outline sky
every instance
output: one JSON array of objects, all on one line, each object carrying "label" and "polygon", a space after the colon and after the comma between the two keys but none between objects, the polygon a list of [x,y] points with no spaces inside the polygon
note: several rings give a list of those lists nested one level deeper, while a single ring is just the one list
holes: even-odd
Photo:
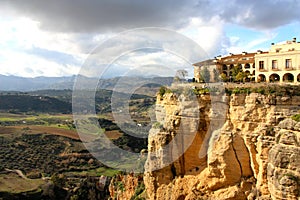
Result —
[{"label": "sky", "polygon": [[[191,76],[192,70],[191,63],[221,55],[226,55],[230,53],[252,52],[269,49],[270,44],[292,39],[294,37],[300,38],[300,0],[174,0],[84,0],[53,0],[49,1],[33,0],[0,0],[0,74],[28,77],[47,76],[57,77],[75,75],[79,73],[88,76],[98,76],[105,71],[104,78],[123,75],[152,76],[166,76],[175,72],[179,69],[186,69]],[[144,27],[156,27],[142,31]],[[190,56],[198,53],[202,56]],[[102,69],[96,73],[93,69]],[[97,54],[97,61],[93,60],[96,56],[92,56]],[[202,50],[195,47],[196,43]],[[147,41],[150,48],[146,48]]]}]

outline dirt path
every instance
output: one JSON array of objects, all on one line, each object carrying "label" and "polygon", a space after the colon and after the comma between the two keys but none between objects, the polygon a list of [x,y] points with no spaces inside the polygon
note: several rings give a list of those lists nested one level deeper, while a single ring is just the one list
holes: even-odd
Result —
[{"label": "dirt path", "polygon": [[14,172],[20,176],[22,178],[28,180],[28,179],[23,173],[21,170],[15,170],[5,169],[5,171],[10,172]]},{"label": "dirt path", "polygon": [[70,130],[54,127],[41,126],[37,126],[31,125],[33,126],[7,126],[1,127],[0,125],[0,136],[1,134],[5,134],[5,135],[18,133],[21,134],[25,133],[32,134],[49,134],[67,137],[72,139],[84,141],[91,141],[96,136],[86,134],[86,135],[81,134],[80,137],[78,134],[76,130]]}]

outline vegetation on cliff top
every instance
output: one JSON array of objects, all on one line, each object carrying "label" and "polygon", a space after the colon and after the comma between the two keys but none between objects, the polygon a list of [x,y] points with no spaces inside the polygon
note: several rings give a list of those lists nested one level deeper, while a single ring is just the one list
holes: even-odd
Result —
[{"label": "vegetation on cliff top", "polygon": [[191,86],[193,87],[187,86],[187,88],[181,89],[181,90],[175,87],[177,86],[171,88],[167,88],[163,86],[160,89],[158,94],[162,97],[164,94],[169,93],[173,93],[177,94],[181,93],[188,94],[188,93],[198,95],[202,95],[209,94],[213,95],[220,94],[224,93],[228,95],[237,94],[244,94],[257,93],[265,95],[286,96],[300,96],[300,86],[284,85],[276,85],[258,86],[252,85],[252,87],[241,85],[234,87],[235,88],[224,86],[215,86],[203,85],[203,87]]}]

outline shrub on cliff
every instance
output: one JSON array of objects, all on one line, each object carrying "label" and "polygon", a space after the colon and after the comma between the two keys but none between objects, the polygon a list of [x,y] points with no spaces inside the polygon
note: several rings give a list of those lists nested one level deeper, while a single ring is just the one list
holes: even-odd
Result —
[{"label": "shrub on cliff", "polygon": [[300,114],[295,114],[297,115],[293,115],[292,118],[294,121],[300,122]]}]

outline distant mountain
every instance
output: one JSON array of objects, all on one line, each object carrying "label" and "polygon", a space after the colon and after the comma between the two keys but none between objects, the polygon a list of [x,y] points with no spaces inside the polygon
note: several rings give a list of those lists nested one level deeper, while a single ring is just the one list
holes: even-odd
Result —
[{"label": "distant mountain", "polygon": [[126,92],[132,88],[138,88],[143,94],[142,90],[145,89],[155,90],[161,85],[171,85],[173,81],[173,77],[146,77],[148,78],[140,77],[119,77],[107,79],[100,79],[92,78],[81,76],[59,77],[45,77],[27,78],[15,76],[10,76],[0,75],[0,91],[19,91],[23,92],[30,91],[50,89],[62,90],[67,89],[73,89],[74,84],[76,80],[80,80],[80,89],[94,89],[90,87],[95,87],[95,83],[99,82],[98,83],[98,88],[103,89],[114,90],[122,92]]},{"label": "distant mountain", "polygon": [[[73,82],[75,78],[74,76],[70,77],[43,77],[29,78],[14,76],[10,76],[0,75],[0,90],[3,91],[30,91],[46,89],[52,89],[53,85],[60,84],[64,85],[63,83]],[[71,87],[65,87],[67,88],[62,88],[64,89],[68,89]]]}]

